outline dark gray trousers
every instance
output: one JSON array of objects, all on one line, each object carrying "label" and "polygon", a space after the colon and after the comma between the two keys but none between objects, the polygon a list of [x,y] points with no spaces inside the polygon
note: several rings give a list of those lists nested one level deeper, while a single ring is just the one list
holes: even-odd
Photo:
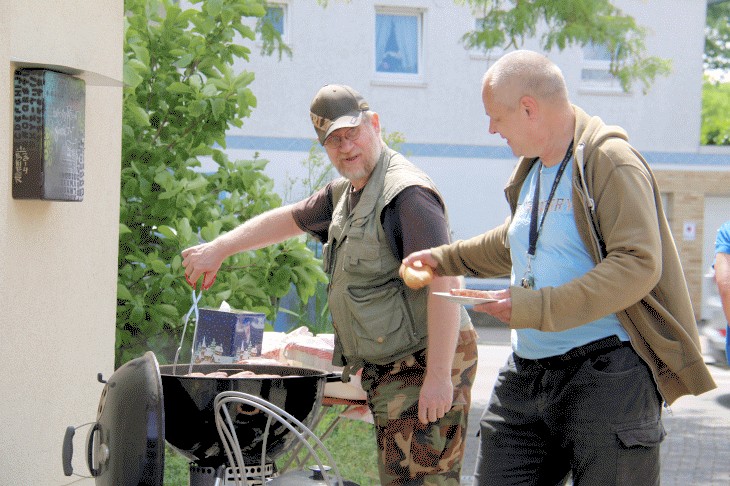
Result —
[{"label": "dark gray trousers", "polygon": [[537,362],[511,355],[505,367],[501,369],[488,406],[481,418],[480,427],[481,441],[475,474],[475,485],[483,486],[536,485],[562,485],[571,472],[574,486],[639,486],[660,484],[659,446],[665,434],[661,419],[661,400],[648,368],[630,346],[620,348],[571,361],[567,367],[548,370]]}]

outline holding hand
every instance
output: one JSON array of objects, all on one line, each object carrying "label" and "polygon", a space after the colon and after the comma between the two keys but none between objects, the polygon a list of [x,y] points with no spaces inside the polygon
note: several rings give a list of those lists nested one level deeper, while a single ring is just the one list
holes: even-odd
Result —
[{"label": "holding hand", "polygon": [[403,259],[399,272],[400,275],[408,287],[415,289],[419,289],[431,283],[434,275],[434,269],[439,265],[431,255],[430,250],[423,250],[418,252],[415,252]]},{"label": "holding hand", "polygon": [[511,292],[509,288],[505,289],[489,292],[490,297],[497,299],[497,301],[474,305],[472,310],[479,312],[483,312],[493,316],[502,322],[509,325],[511,317],[511,311],[512,307],[511,300]]},{"label": "holding hand", "polygon": [[197,285],[197,280],[203,275],[202,287],[203,291],[209,289],[215,281],[219,269],[224,258],[219,257],[214,246],[214,242],[194,246],[186,249],[181,252],[183,259],[182,265],[185,269],[185,273],[186,281],[195,289]]},{"label": "holding hand", "polygon": [[412,289],[417,290],[430,284],[433,278],[433,272],[430,266],[424,265],[417,261],[414,266],[407,266],[402,263],[398,273],[404,281],[406,285]]}]

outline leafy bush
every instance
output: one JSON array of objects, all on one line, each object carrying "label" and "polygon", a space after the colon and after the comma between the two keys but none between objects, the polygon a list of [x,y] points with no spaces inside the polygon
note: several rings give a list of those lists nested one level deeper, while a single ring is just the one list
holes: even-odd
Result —
[{"label": "leafy bush", "polygon": [[[235,58],[247,59],[256,33],[246,18],[261,19],[265,13],[263,1],[207,0],[195,8],[183,10],[171,0],[126,0],[125,33],[121,193],[117,307],[116,366],[153,349],[161,362],[171,360],[181,336],[182,319],[191,304],[191,288],[186,284],[179,251],[198,242],[211,240],[256,215],[281,205],[281,199],[273,191],[273,183],[264,173],[266,160],[231,161],[224,152],[229,125],[240,127],[257,102],[249,87],[255,74],[232,69]],[[265,312],[270,320],[274,320],[280,298],[295,284],[299,298],[305,301],[325,278],[321,265],[302,240],[293,239],[261,250],[237,254],[226,261],[213,288],[203,295],[200,305],[217,307],[224,299],[234,308]],[[267,44],[282,46],[275,30],[268,29]],[[215,171],[205,175],[202,170],[203,161],[215,167]]]}]

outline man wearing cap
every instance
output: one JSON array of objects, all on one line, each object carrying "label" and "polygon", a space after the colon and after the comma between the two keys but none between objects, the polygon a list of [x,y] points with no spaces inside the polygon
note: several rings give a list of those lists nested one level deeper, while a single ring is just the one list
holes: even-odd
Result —
[{"label": "man wearing cap", "polygon": [[416,290],[406,287],[398,276],[402,258],[410,253],[450,242],[444,200],[429,177],[399,154],[387,147],[381,137],[379,117],[357,91],[344,85],[327,85],[318,92],[310,106],[311,119],[319,140],[341,176],[305,200],[261,214],[211,242],[188,248],[182,252],[187,279],[194,286],[201,275],[203,289],[211,286],[224,259],[237,252],[254,250],[307,232],[324,243],[323,262],[330,279],[329,304],[336,336],[333,364],[344,367],[343,380],[362,367],[362,382],[376,426],[380,480],[383,486],[413,484],[459,486],[472,384],[475,378],[477,359],[476,334],[463,307],[429,295],[431,291],[447,291],[461,284],[457,277],[435,277],[429,286]]}]

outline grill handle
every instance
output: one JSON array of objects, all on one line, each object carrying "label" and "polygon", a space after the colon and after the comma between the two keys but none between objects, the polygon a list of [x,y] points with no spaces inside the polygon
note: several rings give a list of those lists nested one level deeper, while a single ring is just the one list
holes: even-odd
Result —
[{"label": "grill handle", "polygon": [[[101,472],[99,468],[94,468],[94,449],[95,439],[99,434],[95,433],[101,429],[99,423],[95,423],[88,435],[87,450],[87,464],[92,477],[96,477],[100,475]],[[108,458],[108,454],[104,454],[106,450],[105,446],[102,442],[98,447],[97,455],[96,459],[98,464],[104,464]]]},{"label": "grill handle", "polygon": [[63,442],[62,455],[62,460],[64,475],[67,476],[71,476],[73,473],[72,461],[73,453],[73,437],[74,437],[76,428],[72,426],[68,426],[65,433]]}]

